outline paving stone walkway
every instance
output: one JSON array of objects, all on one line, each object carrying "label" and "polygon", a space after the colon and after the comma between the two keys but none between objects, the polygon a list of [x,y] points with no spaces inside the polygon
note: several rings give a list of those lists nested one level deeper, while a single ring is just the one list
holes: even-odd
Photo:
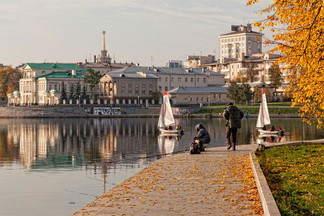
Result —
[{"label": "paving stone walkway", "polygon": [[234,215],[259,215],[261,203],[255,186],[249,158],[249,154],[253,145],[246,145],[242,146],[238,146],[236,151],[228,150],[224,147],[213,148],[209,148],[201,154],[193,155],[186,153],[169,156],[156,161],[144,169],[114,188],[73,215]]}]

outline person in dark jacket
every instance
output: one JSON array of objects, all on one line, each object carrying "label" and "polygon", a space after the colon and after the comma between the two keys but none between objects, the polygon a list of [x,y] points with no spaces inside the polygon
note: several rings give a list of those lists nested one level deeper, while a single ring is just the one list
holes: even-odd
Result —
[{"label": "person in dark jacket", "polygon": [[210,137],[209,133],[205,127],[201,124],[200,123],[195,126],[195,130],[199,131],[198,132],[198,133],[194,139],[197,143],[197,140],[199,145],[199,150],[202,151],[204,151],[204,144],[208,144],[210,141]]},{"label": "person in dark jacket", "polygon": [[[237,129],[240,128],[241,128],[241,119],[243,118],[244,114],[243,112],[231,103],[228,103],[226,108],[223,113],[223,117],[227,120],[226,127],[226,135],[227,149],[233,148],[234,151],[236,149],[236,145]],[[232,136],[232,143],[231,140],[231,134]]]}]

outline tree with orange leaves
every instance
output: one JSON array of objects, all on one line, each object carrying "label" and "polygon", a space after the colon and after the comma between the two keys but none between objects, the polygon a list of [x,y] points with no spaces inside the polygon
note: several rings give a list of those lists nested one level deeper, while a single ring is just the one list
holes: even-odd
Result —
[{"label": "tree with orange leaves", "polygon": [[3,68],[0,69],[0,99],[2,100],[6,100],[7,98],[7,94],[19,89],[19,84],[18,82],[21,77],[21,75],[18,71],[14,69],[10,66]]},{"label": "tree with orange leaves", "polygon": [[[323,0],[273,0],[271,4],[260,12],[261,15],[267,14],[267,19],[261,22],[260,21],[253,24],[261,30],[268,28],[274,33],[273,40],[266,40],[265,43],[277,45],[270,52],[281,52],[283,56],[280,58],[278,63],[285,65],[285,69],[291,69],[298,68],[298,70],[291,70],[290,78],[290,84],[287,90],[293,98],[292,106],[300,106],[300,114],[308,124],[317,123],[318,127],[324,127],[324,96],[323,92],[324,86],[324,15]],[[257,3],[261,0],[248,0],[247,5],[252,5]]]}]

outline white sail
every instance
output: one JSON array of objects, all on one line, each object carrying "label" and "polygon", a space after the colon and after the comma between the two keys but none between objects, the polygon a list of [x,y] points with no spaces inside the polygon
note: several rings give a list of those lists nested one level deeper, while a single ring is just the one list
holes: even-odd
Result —
[{"label": "white sail", "polygon": [[264,89],[262,91],[262,100],[260,104],[259,114],[258,117],[256,127],[261,128],[266,125],[270,125],[270,119],[268,110],[266,97]]},{"label": "white sail", "polygon": [[161,107],[159,119],[158,124],[158,128],[164,128],[170,126],[170,125],[173,126],[175,125],[175,121],[173,115],[171,105],[169,99],[169,98],[166,92],[164,90],[163,95],[163,102]]}]

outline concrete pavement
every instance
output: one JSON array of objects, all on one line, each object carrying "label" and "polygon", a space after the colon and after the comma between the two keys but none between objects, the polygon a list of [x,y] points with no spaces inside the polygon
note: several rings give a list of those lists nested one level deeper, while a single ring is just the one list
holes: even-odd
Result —
[{"label": "concrete pavement", "polygon": [[238,145],[236,151],[228,150],[224,147],[208,148],[207,151],[196,155],[190,155],[187,153],[172,155],[156,161],[144,169],[114,188],[73,215],[234,215],[263,215],[262,205],[254,179],[249,155],[251,151],[257,145]]}]

